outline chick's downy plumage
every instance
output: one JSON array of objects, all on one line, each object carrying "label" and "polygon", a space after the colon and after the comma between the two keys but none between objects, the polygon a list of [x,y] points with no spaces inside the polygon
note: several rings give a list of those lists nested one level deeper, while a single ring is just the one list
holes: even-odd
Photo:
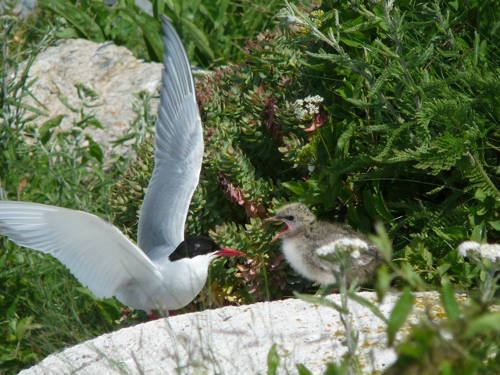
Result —
[{"label": "chick's downy plumage", "polygon": [[382,262],[382,256],[378,248],[364,235],[340,224],[318,221],[315,216],[303,203],[293,203],[280,208],[274,217],[269,218],[264,221],[278,221],[286,223],[284,229],[275,236],[271,242],[282,239],[282,250],[286,259],[293,268],[304,277],[324,285],[336,284],[337,281],[333,272],[337,266],[333,263],[322,258],[317,253],[318,249],[323,248],[339,241],[361,245],[357,250],[357,257],[351,257],[349,270],[347,276],[348,284],[357,277],[360,284],[364,284],[372,279],[376,270]]}]

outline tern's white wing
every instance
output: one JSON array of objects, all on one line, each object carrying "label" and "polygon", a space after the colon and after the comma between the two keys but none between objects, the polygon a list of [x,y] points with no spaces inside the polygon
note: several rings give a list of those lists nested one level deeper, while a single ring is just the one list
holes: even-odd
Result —
[{"label": "tern's white wing", "polygon": [[200,115],[195,95],[195,87],[188,59],[182,43],[169,19],[163,16],[164,66],[162,77],[161,99],[156,127],[155,152],[155,166],[141,210],[138,234],[138,246],[153,259],[170,254],[184,238],[184,227],[191,198],[199,180],[204,146]]},{"label": "tern's white wing", "polygon": [[80,282],[87,287],[99,298],[110,297],[116,294],[130,281],[136,279],[142,279],[146,282],[163,279],[157,267],[140,249],[124,236],[118,229],[99,217],[80,211],[33,203],[6,201],[0,201],[0,234],[4,235],[17,244],[50,254],[65,264]]}]

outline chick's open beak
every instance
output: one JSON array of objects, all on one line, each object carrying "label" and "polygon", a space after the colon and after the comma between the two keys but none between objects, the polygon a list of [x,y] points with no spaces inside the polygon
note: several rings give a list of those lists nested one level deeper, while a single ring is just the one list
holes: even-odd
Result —
[{"label": "chick's open beak", "polygon": [[277,221],[282,221],[279,217],[275,216],[276,217],[270,217],[262,220],[263,223],[265,223]]},{"label": "chick's open beak", "polygon": [[263,223],[274,222],[282,222],[286,225],[285,226],[278,234],[274,236],[270,242],[270,243],[274,243],[276,241],[284,234],[288,231],[289,227],[284,221],[281,217],[275,216],[276,217],[271,217],[263,220]]}]

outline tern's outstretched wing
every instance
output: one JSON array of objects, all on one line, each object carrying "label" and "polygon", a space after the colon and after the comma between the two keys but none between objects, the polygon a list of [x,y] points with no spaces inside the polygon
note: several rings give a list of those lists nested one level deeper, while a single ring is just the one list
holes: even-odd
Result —
[{"label": "tern's outstretched wing", "polygon": [[141,279],[153,281],[163,279],[156,265],[135,245],[129,240],[115,227],[97,216],[80,211],[33,203],[24,202],[0,201],[0,235],[4,235],[17,244],[50,254],[67,266],[71,272],[82,284],[86,286],[99,298],[110,297],[116,294],[130,281],[134,279]]},{"label": "tern's outstretched wing", "polygon": [[164,67],[162,78],[161,99],[156,127],[155,152],[155,166],[141,210],[138,234],[138,246],[152,259],[169,255],[184,238],[184,227],[191,198],[199,180],[204,147],[200,115],[196,100],[194,83],[188,59],[182,43],[179,37],[168,18],[163,17]]}]

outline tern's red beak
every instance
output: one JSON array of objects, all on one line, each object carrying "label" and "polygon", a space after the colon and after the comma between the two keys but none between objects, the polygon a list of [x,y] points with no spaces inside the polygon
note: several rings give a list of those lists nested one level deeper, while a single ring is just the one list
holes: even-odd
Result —
[{"label": "tern's red beak", "polygon": [[225,247],[221,247],[222,250],[216,252],[215,255],[220,256],[238,256],[240,257],[243,256],[247,255],[237,250],[235,250]]}]

